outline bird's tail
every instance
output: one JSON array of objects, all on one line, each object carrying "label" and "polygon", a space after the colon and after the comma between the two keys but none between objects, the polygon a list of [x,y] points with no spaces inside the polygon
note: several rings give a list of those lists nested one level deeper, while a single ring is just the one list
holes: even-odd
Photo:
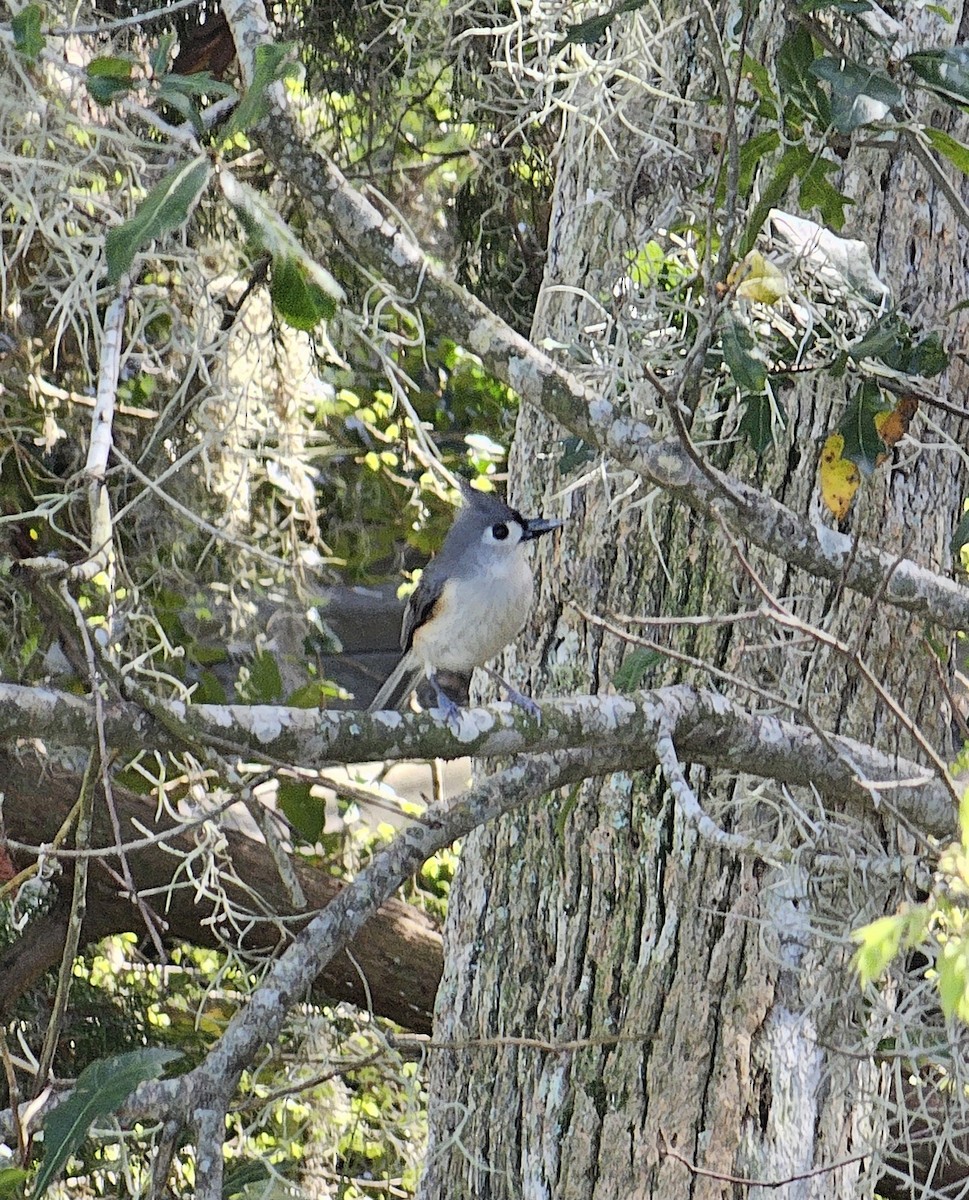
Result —
[{"label": "bird's tail", "polygon": [[416,663],[410,653],[404,655],[394,670],[379,690],[367,709],[368,713],[397,708],[403,703],[414,689],[424,672],[423,667]]}]

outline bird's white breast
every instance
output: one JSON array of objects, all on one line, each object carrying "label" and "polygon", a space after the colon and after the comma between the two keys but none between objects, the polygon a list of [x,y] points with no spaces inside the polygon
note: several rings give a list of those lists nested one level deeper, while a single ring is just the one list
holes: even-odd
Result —
[{"label": "bird's white breast", "polygon": [[412,649],[428,668],[463,672],[483,665],[495,656],[519,634],[527,619],[533,596],[532,572],[523,552],[517,552],[490,560],[474,579],[448,580],[434,618],[415,632]]}]

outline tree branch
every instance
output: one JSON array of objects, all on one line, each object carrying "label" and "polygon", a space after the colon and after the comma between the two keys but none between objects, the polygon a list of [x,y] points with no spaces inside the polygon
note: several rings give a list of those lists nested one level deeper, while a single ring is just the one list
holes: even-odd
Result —
[{"label": "tree branch", "polygon": [[[851,796],[876,807],[888,803],[924,832],[942,838],[953,834],[955,813],[945,785],[930,770],[913,761],[891,756],[853,739],[827,734],[823,737],[806,726],[749,711],[713,691],[682,685],[621,695],[585,696],[543,702],[541,726],[507,703],[463,711],[455,732],[429,712],[418,714],[337,712],[258,705],[187,705],[174,701],[167,702],[166,729],[131,703],[105,705],[105,737],[110,748],[131,754],[149,745],[158,750],[179,750],[174,724],[183,723],[186,743],[216,745],[259,760],[313,768],[335,763],[422,758],[505,758],[511,754],[583,749],[610,752],[620,769],[640,769],[656,765],[655,739],[665,731],[675,738],[678,753],[687,761],[773,779],[791,786],[809,786],[839,803]],[[0,746],[35,737],[52,746],[88,745],[94,731],[94,711],[90,700],[18,685],[0,684]],[[73,852],[61,849],[57,855],[68,860]]]},{"label": "tree branch", "polygon": [[[146,828],[157,838],[129,854],[131,873],[139,893],[164,900],[165,939],[220,949],[230,940],[243,952],[261,957],[271,954],[341,890],[342,882],[296,855],[291,866],[307,899],[304,907],[294,907],[279,881],[276,867],[265,845],[208,814],[219,826],[222,896],[182,875],[184,860],[198,850],[199,825],[177,823],[166,811],[156,812],[155,797],[137,794],[115,783],[114,796],[123,835],[131,842]],[[441,936],[429,918],[414,907],[395,899],[389,900],[351,948],[353,957],[337,955],[318,981],[316,992],[321,1001],[347,1001],[420,1033],[430,1031],[432,1008],[442,966]],[[47,762],[40,768],[33,752],[10,756],[0,751],[0,777],[3,781],[3,832],[9,838],[50,847],[78,792],[80,775]],[[30,921],[21,937],[0,952],[0,1019],[16,1000],[62,957],[69,920],[70,876],[59,888],[63,898],[51,911]],[[83,943],[142,927],[137,906],[100,865],[90,870],[87,907],[81,932]],[[92,845],[114,846],[115,836],[100,802],[91,839]],[[244,930],[233,930],[225,920],[227,904],[247,915]],[[28,854],[14,854],[22,862]]]},{"label": "tree branch", "polygon": [[320,971],[356,936],[378,908],[432,855],[480,825],[516,809],[529,800],[597,773],[614,769],[615,758],[583,752],[560,752],[520,759],[512,766],[482,782],[454,800],[431,806],[422,819],[401,832],[385,850],[379,853],[301,933],[272,965],[264,981],[232,1019],[224,1035],[199,1066],[175,1081],[154,1081],[141,1085],[122,1111],[120,1119],[165,1119],[174,1115],[187,1120],[199,1103],[210,1109],[215,1101],[227,1105],[245,1068],[255,1059],[261,1047],[277,1038],[292,1006],[302,998]]}]

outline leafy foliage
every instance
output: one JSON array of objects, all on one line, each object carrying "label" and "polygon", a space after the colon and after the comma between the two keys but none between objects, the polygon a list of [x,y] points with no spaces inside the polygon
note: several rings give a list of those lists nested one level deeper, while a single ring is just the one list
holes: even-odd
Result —
[{"label": "leafy foliage", "polygon": [[182,226],[188,219],[210,177],[211,169],[208,158],[196,158],[178,167],[150,191],[133,218],[108,232],[105,243],[109,282],[116,282],[131,269],[135,255],[150,242]]},{"label": "leafy foliage", "polygon": [[44,1120],[44,1156],[34,1183],[33,1196],[41,1197],[62,1169],[70,1156],[83,1142],[93,1121],[116,1111],[140,1083],[158,1077],[165,1067],[180,1056],[175,1051],[158,1048],[145,1048],[92,1063],[79,1076],[70,1097],[52,1111]]},{"label": "leafy foliage", "polygon": [[[930,897],[921,904],[909,906],[899,913],[881,918],[857,930],[853,936],[858,946],[853,962],[863,986],[879,980],[903,951],[917,949],[928,958],[926,977],[934,983],[945,1018],[969,1023],[969,927],[966,920],[965,901],[969,894],[969,792],[968,788],[963,795],[959,812],[960,838],[943,851],[939,858],[937,878]],[[963,760],[969,753],[968,745],[963,752]]]}]

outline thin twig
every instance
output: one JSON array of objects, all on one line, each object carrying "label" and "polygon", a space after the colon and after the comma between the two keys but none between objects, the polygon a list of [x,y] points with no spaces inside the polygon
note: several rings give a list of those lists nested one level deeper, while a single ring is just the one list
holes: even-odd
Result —
[{"label": "thin twig", "polygon": [[156,925],[156,921],[138,892],[130,867],[127,855],[123,850],[124,840],[115,803],[109,767],[111,759],[105,729],[104,702],[97,656],[84,615],[69,589],[66,580],[62,580],[59,589],[63,600],[73,614],[84,649],[88,664],[97,738],[99,773],[126,887],[141,916],[146,928],[161,959],[166,956]]},{"label": "thin twig", "polygon": [[867,1154],[859,1154],[829,1165],[815,1168],[776,1180],[762,1180],[736,1176],[701,1168],[671,1147],[665,1133],[660,1129],[659,1134],[662,1144],[660,1149],[661,1156],[670,1158],[683,1164],[693,1175],[712,1179],[733,1185],[751,1188],[777,1189],[796,1182],[818,1177],[863,1161],[871,1156]]},{"label": "thin twig", "polygon": [[[75,866],[70,912],[55,994],[39,1060],[39,1066],[35,1080],[35,1097],[47,1084],[67,1011],[73,977],[74,965],[81,939],[81,930],[86,912],[88,865],[86,860],[81,860]],[[78,849],[86,849],[90,841],[93,817],[93,779],[98,752],[92,751],[83,775],[77,803],[78,817],[75,844]]]}]

